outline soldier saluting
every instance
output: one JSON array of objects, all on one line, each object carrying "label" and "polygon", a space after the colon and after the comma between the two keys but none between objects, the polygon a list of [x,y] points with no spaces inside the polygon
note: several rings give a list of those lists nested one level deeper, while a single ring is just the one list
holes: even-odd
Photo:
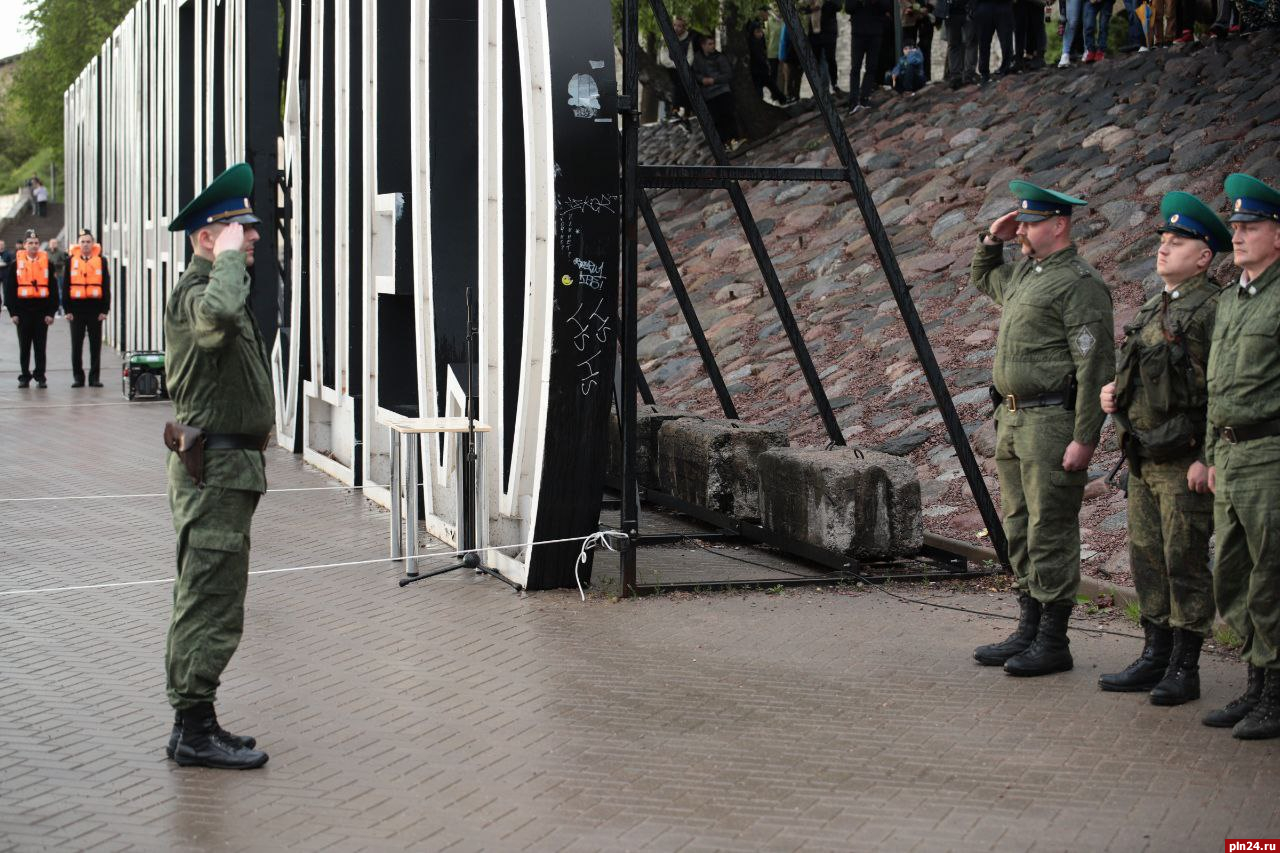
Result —
[{"label": "soldier saluting", "polygon": [[[981,665],[1002,665],[1010,676],[1039,676],[1073,668],[1066,630],[1080,580],[1079,509],[1104,415],[1092,402],[1114,374],[1113,313],[1109,290],[1096,270],[1078,256],[1070,234],[1071,212],[1086,201],[1019,180],[1009,184],[1020,207],[996,220],[982,237],[972,261],[973,284],[1003,307],[993,368],[997,429],[996,459],[1009,555],[1019,592],[1020,620],[1016,631],[1003,642],[977,647],[973,656]],[[1013,265],[1003,262],[1003,243],[1017,238],[1023,258]]]},{"label": "soldier saluting", "polygon": [[1213,528],[1213,497],[1209,492],[1204,442],[1207,397],[1205,373],[1220,290],[1206,275],[1215,254],[1231,247],[1231,233],[1217,215],[1191,194],[1172,191],[1161,200],[1157,272],[1165,284],[1161,292],[1146,302],[1125,329],[1117,381],[1102,388],[1101,409],[1115,417],[1130,473],[1127,494],[1130,563],[1140,607],[1145,641],[1140,657],[1121,672],[1101,675],[1099,685],[1103,691],[1149,692],[1152,705],[1180,705],[1200,697],[1199,660],[1203,640],[1211,630],[1215,613],[1208,544]]},{"label": "soldier saluting", "polygon": [[178,544],[177,572],[166,652],[167,696],[176,713],[167,752],[178,764],[243,769],[260,767],[269,759],[252,738],[232,735],[219,725],[213,708],[220,677],[238,645],[243,629],[252,515],[266,486],[263,452],[274,421],[274,401],[264,346],[258,325],[247,305],[258,220],[249,203],[254,173],[242,162],[225,171],[177,215],[168,230],[185,230],[194,254],[174,289],[165,308],[166,370],[176,421],[166,425],[165,442],[173,452],[168,459],[169,497]]},{"label": "soldier saluting", "polygon": [[1248,665],[1246,693],[1201,720],[1206,726],[1233,727],[1234,738],[1257,739],[1280,737],[1280,517],[1280,192],[1247,174],[1232,174],[1225,180],[1225,190],[1232,203],[1230,219],[1235,264],[1243,271],[1237,284],[1226,288],[1220,298],[1208,365],[1208,422],[1206,445],[1210,487],[1215,493],[1214,512],[1217,552],[1214,591],[1221,616],[1243,642],[1241,656]]}]

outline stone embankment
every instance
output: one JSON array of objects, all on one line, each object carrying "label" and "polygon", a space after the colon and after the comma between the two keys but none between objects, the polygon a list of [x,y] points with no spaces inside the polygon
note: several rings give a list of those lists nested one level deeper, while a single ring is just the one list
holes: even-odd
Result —
[{"label": "stone embankment", "polygon": [[[846,128],[962,419],[998,501],[987,387],[1000,311],[969,284],[969,262],[979,229],[1014,205],[1006,184],[1020,177],[1086,197],[1091,205],[1074,220],[1075,237],[1084,256],[1102,272],[1114,294],[1117,342],[1121,327],[1160,284],[1154,273],[1156,209],[1164,192],[1185,189],[1223,210],[1222,179],[1232,171],[1246,171],[1280,185],[1280,33],[1269,32],[1220,44],[1196,44],[1104,61],[1099,65],[1010,77],[994,85],[955,92],[939,85],[846,119]],[[918,478],[925,530],[981,544],[985,533],[848,185],[764,182],[746,185],[749,200],[847,442],[908,460]],[[821,448],[828,443],[741,228],[724,192],[669,191],[653,196],[654,206],[742,420],[787,434],[791,448]],[[659,404],[710,417],[722,416],[658,257],[651,244],[641,249],[639,358]],[[1127,583],[1124,500],[1101,480],[1117,457],[1109,425],[1095,460],[1081,518],[1085,572]],[[735,159],[739,163],[835,166],[839,163],[820,122],[802,117]],[[647,131],[643,159],[705,161],[681,128],[666,126]],[[660,476],[660,423],[642,437],[643,466]],[[1212,269],[1220,283],[1238,275],[1226,256]]]}]

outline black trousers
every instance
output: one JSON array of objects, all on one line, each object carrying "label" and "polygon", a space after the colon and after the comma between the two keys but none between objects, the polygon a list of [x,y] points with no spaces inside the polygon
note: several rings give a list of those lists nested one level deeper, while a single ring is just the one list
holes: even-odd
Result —
[{"label": "black trousers", "polygon": [[1033,67],[1038,67],[1034,60],[1038,60],[1042,63],[1045,50],[1047,46],[1047,35],[1045,31],[1043,17],[1044,7],[1028,0],[1015,0],[1013,8],[1015,20],[1014,38],[1015,48],[1015,56],[1018,60],[1033,59]]},{"label": "black trousers", "polygon": [[73,377],[76,382],[85,382],[85,374],[82,361],[83,345],[87,333],[89,344],[90,365],[88,380],[90,384],[100,382],[100,361],[102,337],[102,322],[97,318],[97,314],[83,315],[89,319],[82,318],[81,314],[73,312],[75,319],[71,321],[71,340],[72,350],[71,357]]},{"label": "black trousers", "polygon": [[[857,93],[859,102],[867,102],[879,83],[877,78],[880,58],[880,47],[881,37],[880,33],[864,34],[854,31],[852,35],[850,76],[849,90],[851,99]],[[866,71],[859,86],[859,80],[865,61]]]},{"label": "black trousers", "polygon": [[[16,314],[19,319],[17,326],[20,354],[20,368],[19,381],[26,382],[33,378],[38,382],[46,380],[46,346],[48,329],[43,315],[37,313],[33,314]],[[33,349],[34,351],[34,373],[29,368]]]},{"label": "black trousers", "polygon": [[945,18],[945,25],[947,29],[947,46],[946,68],[948,81],[960,81],[964,79],[965,65],[967,18],[962,15],[953,15]]},{"label": "black trousers", "polygon": [[979,73],[985,80],[990,78],[990,64],[991,42],[993,35],[998,35],[1002,54],[1002,58],[999,73],[1004,74],[1009,71],[1009,64],[1013,57],[1013,15],[1012,4],[1006,0],[981,0],[974,9],[974,19],[977,27],[979,58]]},{"label": "black trousers", "polygon": [[932,55],[931,50],[934,32],[932,20],[926,20],[911,27],[903,27],[903,43],[913,42],[920,48],[924,61],[924,72],[926,81],[931,80]]},{"label": "black trousers", "polygon": [[726,145],[733,139],[739,136],[732,92],[726,92],[706,100],[707,106],[716,129],[720,135],[722,144]]}]

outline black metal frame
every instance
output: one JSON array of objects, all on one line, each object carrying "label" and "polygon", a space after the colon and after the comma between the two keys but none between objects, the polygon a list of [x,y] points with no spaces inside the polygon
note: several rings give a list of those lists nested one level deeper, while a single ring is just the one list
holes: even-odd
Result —
[{"label": "black metal frame", "polygon": [[[671,17],[663,0],[649,1],[686,94],[716,162],[711,166],[638,164],[638,0],[624,0],[622,26],[623,90],[619,99],[623,137],[622,361],[619,415],[622,447],[621,525],[633,544],[621,553],[622,594],[638,594],[634,547],[643,541],[639,528],[640,489],[636,469],[636,393],[641,377],[637,357],[638,218],[642,214],[726,418],[737,413],[645,191],[651,188],[717,188],[728,193],[832,446],[846,443],[739,182],[744,181],[848,181],[968,483],[1000,561],[1008,566],[1007,545],[1003,529],[889,240],[831,97],[821,85],[816,61],[807,42],[793,0],[779,0],[778,6],[842,167],[836,168],[735,166],[730,163],[701,92],[678,50]],[[837,569],[848,564],[850,558],[785,538],[760,527],[724,517],[648,488],[645,498],[736,532],[751,540],[770,544]],[[942,558],[953,563],[954,554]]]}]

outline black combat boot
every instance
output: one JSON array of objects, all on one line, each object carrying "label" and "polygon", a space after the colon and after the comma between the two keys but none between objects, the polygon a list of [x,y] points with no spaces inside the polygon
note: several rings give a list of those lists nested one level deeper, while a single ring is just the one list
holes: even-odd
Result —
[{"label": "black combat boot", "polygon": [[1200,699],[1199,659],[1204,638],[1200,634],[1182,629],[1176,629],[1173,650],[1168,668],[1162,679],[1150,692],[1150,703],[1159,706],[1174,706]]},{"label": "black combat boot", "polygon": [[1258,701],[1245,717],[1233,727],[1233,737],[1246,740],[1259,740],[1280,737],[1280,670],[1267,668],[1264,672],[1264,682]]},{"label": "black combat boot", "polygon": [[1042,609],[1041,604],[1027,593],[1019,593],[1020,617],[1017,627],[1009,637],[1000,643],[989,644],[977,647],[974,652],[974,659],[979,663],[986,666],[1001,666],[1010,658],[1026,650],[1035,638],[1041,618]]},{"label": "black combat boot", "polygon": [[1212,727],[1233,727],[1247,716],[1258,701],[1263,687],[1264,671],[1260,668],[1249,665],[1245,692],[1222,708],[1211,711],[1202,718],[1202,724]]},{"label": "black combat boot", "polygon": [[1118,692],[1141,692],[1150,690],[1159,683],[1170,663],[1171,646],[1174,642],[1174,631],[1143,619],[1142,624],[1145,636],[1145,643],[1140,657],[1119,673],[1104,674],[1099,677],[1099,686],[1103,691]]},{"label": "black combat boot", "polygon": [[222,736],[211,703],[203,703],[182,711],[181,730],[174,754],[174,760],[181,766],[200,766],[230,769],[251,769],[263,766],[268,760],[267,753],[247,748]]},{"label": "black combat boot", "polygon": [[[220,737],[230,742],[237,743],[244,748],[253,749],[256,745],[256,739],[251,736],[241,736],[232,734],[221,727],[217,722],[215,713],[214,724],[217,732]],[[182,711],[175,711],[174,722],[169,741],[166,747],[166,753],[169,759],[174,759],[175,752],[182,730]]]},{"label": "black combat boot", "polygon": [[1038,676],[1071,670],[1073,666],[1067,633],[1069,619],[1074,603],[1070,601],[1059,601],[1044,606],[1036,637],[1025,651],[1007,660],[1004,665],[1006,673],[1013,676]]}]

